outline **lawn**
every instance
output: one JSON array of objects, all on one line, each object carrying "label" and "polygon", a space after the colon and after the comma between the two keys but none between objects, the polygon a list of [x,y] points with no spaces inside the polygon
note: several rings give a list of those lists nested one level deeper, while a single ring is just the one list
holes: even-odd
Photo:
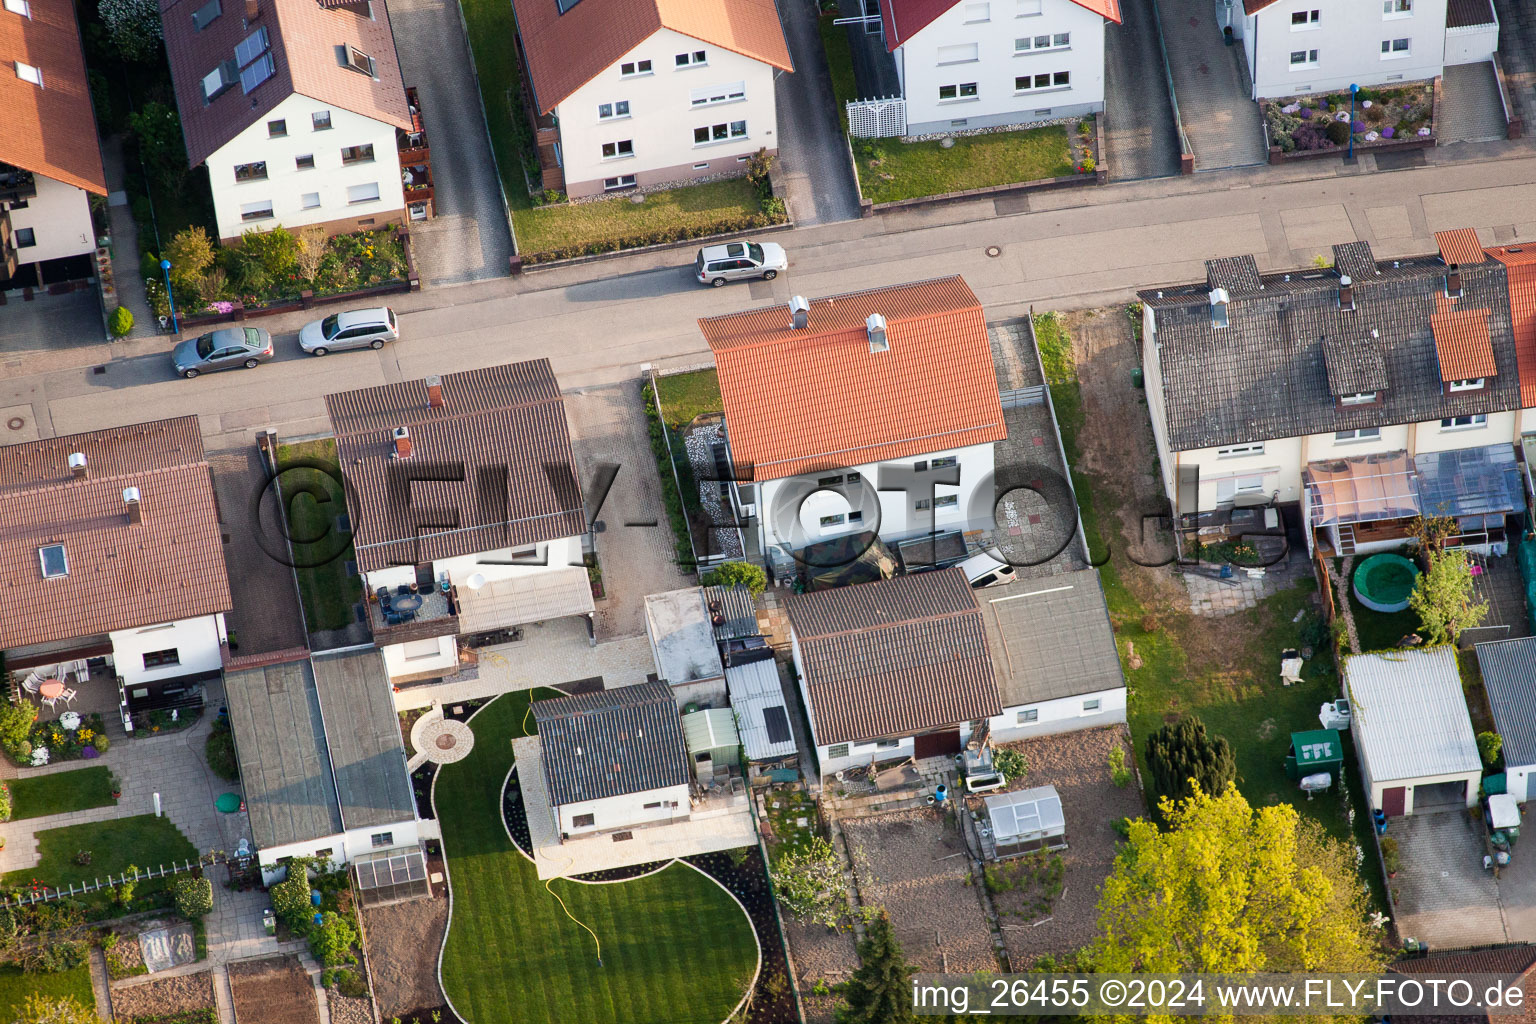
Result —
[{"label": "lawn", "polygon": [[821,17],[818,23],[826,54],[834,97],[843,131],[846,135],[848,129],[846,103],[857,97],[858,89],[853,67],[847,27],[833,24],[836,13]]},{"label": "lawn", "polygon": [[619,1020],[641,1024],[681,1021],[716,1022],[725,1019],[742,996],[756,969],[756,950],[749,922],[728,894],[691,867],[677,863],[656,874],[625,882],[594,885],[565,881],[551,883],[573,916],[591,928],[601,940],[601,967],[591,934],[570,920],[538,880],[532,863],[509,843],[500,814],[502,783],[513,760],[509,740],[524,734],[528,693],[498,697],[471,721],[478,742],[468,757],[437,772],[435,795],[439,819],[447,824],[443,842],[454,892],[453,915],[441,966],[445,991],[470,1024],[502,1024],[515,1011],[520,1024],[574,1021],[593,1024]]},{"label": "lawn", "polygon": [[1058,124],[1031,129],[954,138],[952,148],[943,149],[939,139],[905,144],[895,139],[855,140],[853,144],[861,192],[871,202],[882,203],[965,190],[1070,175],[1074,173],[1067,127]]},{"label": "lawn", "polygon": [[[37,866],[9,872],[0,877],[0,885],[7,887],[24,887],[35,879],[50,888],[91,882],[109,875],[118,875],[130,866],[146,869],[197,858],[198,851],[168,818],[146,814],[45,830],[36,833],[41,857]],[[90,853],[89,864],[77,864],[77,856],[82,850]]]},{"label": "lawn", "polygon": [[107,767],[99,765],[76,770],[13,780],[8,783],[13,802],[13,820],[25,819],[112,805],[111,772]]},{"label": "lawn", "polygon": [[717,370],[706,369],[691,372],[657,377],[657,381],[664,422],[675,431],[680,431],[700,414],[724,411]]},{"label": "lawn", "polygon": [[84,965],[67,971],[45,974],[26,974],[10,963],[0,965],[0,1021],[22,1021],[22,1008],[28,996],[34,994],[48,998],[73,997],[88,1009],[95,1007],[89,967]]},{"label": "lawn", "polygon": [[676,233],[675,237],[683,238],[712,232],[716,225],[762,215],[762,206],[755,186],[743,177],[646,194],[642,203],[632,202],[630,194],[591,202],[555,204],[513,211],[513,221],[520,252],[526,255],[596,245],[612,240],[649,238],[661,232]]},{"label": "lawn", "polygon": [[322,439],[279,447],[278,458],[293,555],[308,629],[312,631],[342,629],[354,621],[354,607],[363,597],[359,578],[347,570],[347,560],[352,557],[352,534],[339,530],[337,518],[347,513],[334,439]]},{"label": "lawn", "polygon": [[459,0],[465,19],[493,151],[507,203],[514,212],[531,207],[524,167],[533,147],[531,128],[522,104],[517,48],[512,42],[516,36],[516,24],[511,4],[505,0]]}]

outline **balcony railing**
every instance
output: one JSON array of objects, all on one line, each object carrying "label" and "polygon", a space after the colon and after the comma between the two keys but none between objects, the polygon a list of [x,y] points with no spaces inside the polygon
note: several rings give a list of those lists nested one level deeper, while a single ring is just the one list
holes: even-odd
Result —
[{"label": "balcony railing", "polygon": [[36,180],[32,172],[11,166],[0,164],[0,201],[9,202],[28,200],[37,196]]}]

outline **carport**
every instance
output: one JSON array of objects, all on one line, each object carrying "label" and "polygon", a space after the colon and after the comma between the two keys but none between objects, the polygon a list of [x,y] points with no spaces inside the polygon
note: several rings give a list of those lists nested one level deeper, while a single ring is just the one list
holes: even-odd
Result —
[{"label": "carport", "polygon": [[1519,802],[1524,802],[1530,797],[1530,777],[1536,770],[1536,638],[1522,638],[1477,644],[1476,652],[1496,730],[1503,740],[1502,753],[1504,759],[1507,791]]}]

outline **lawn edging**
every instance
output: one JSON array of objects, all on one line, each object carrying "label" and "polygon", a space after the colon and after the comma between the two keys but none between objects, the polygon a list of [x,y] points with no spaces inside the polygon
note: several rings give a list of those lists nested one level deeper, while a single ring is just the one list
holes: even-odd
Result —
[{"label": "lawn edging", "polygon": [[787,231],[795,227],[793,220],[786,212],[786,220],[782,223],[719,233],[632,248],[618,249],[606,252],[553,260],[525,262],[521,253],[512,257],[512,274],[518,274],[599,262],[617,258],[713,244],[729,240]]}]

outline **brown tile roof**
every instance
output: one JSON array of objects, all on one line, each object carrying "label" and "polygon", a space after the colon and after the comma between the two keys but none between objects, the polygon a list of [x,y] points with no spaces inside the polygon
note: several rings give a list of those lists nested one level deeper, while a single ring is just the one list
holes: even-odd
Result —
[{"label": "brown tile roof", "polygon": [[[961,277],[955,277],[843,295],[811,302],[806,329],[793,330],[788,309],[783,304],[698,321],[717,364],[733,460],[740,466],[753,465],[757,480],[771,480],[832,466],[852,466],[1001,440],[1006,433],[983,308]],[[880,312],[887,320],[888,351],[871,353],[866,335],[866,316]]]},{"label": "brown tile roof", "polygon": [[[0,450],[0,603],[8,610],[0,619],[0,649],[91,636],[231,610],[218,509],[195,415],[9,446]],[[69,574],[44,580],[38,549],[54,544],[64,545]],[[122,492],[130,486],[140,490],[142,523],[130,525]],[[78,451],[88,457],[87,477],[76,479],[68,467],[68,456]]]},{"label": "brown tile roof", "polygon": [[[892,52],[955,6],[961,0],[889,0],[880,7],[888,50]],[[1122,22],[1120,0],[1072,0],[1078,5],[1117,24]]]},{"label": "brown tile roof", "polygon": [[1509,283],[1509,296],[1522,406],[1526,408],[1536,408],[1536,246],[1514,246],[1486,250],[1489,255],[1506,266]]},{"label": "brown tile roof", "polygon": [[1524,1002],[1519,1011],[1492,1016],[1485,1013],[1433,1014],[1413,1017],[1415,1024],[1463,1024],[1486,1021],[1490,1024],[1525,1024],[1536,1021],[1536,975],[1531,970],[1536,964],[1536,945],[1518,945],[1497,948],[1439,954],[1399,961],[1388,965],[1389,972],[1412,975],[1434,975],[1448,978],[1460,975],[1487,974],[1519,977],[1525,996]]},{"label": "brown tile roof", "polygon": [[[345,482],[359,569],[370,572],[391,565],[414,564],[580,535],[587,529],[563,402],[547,358],[441,376],[443,407],[431,407],[425,380],[414,380],[326,396]],[[392,431],[399,426],[408,428],[413,452],[408,459],[395,459]]]},{"label": "brown tile roof", "polygon": [[[516,22],[539,112],[545,114],[662,28],[738,53],[786,71],[794,71],[774,0],[580,0],[562,14],[555,0],[512,0]],[[658,70],[670,70],[671,54],[658,52],[652,58]]]},{"label": "brown tile roof", "polygon": [[[0,108],[6,112],[0,119],[0,161],[104,196],[107,191],[74,5],[68,0],[29,0],[30,18],[6,12],[0,19],[0,60],[5,66],[0,74]],[[41,69],[44,86],[40,88],[18,77],[13,70],[17,60]]]},{"label": "brown tile roof", "polygon": [[919,731],[1001,714],[1001,705],[981,612],[962,571],[955,568],[788,597],[787,612],[798,644],[813,712],[817,743],[825,744],[911,735]]},{"label": "brown tile roof", "polygon": [[[385,0],[375,0],[370,8],[359,3],[327,8],[311,0],[258,0],[260,14],[246,26],[244,0],[221,0],[222,13],[199,31],[192,16],[207,0],[160,0],[163,29],[190,163],[196,166],[295,93],[403,129],[411,126],[395,45]],[[222,61],[234,59],[237,45],[265,26],[275,72],[248,94],[238,82],[207,104],[201,83]],[[352,45],[373,59],[377,80],[339,65],[337,46]]]},{"label": "brown tile roof", "polygon": [[1497,368],[1493,353],[1489,328],[1490,311],[1486,309],[1443,309],[1431,316],[1431,326],[1442,379],[1446,382],[1496,376]]},{"label": "brown tile roof", "polygon": [[1446,28],[1470,27],[1491,24],[1496,21],[1490,0],[1448,0]]},{"label": "brown tile roof", "polygon": [[1255,15],[1275,3],[1278,0],[1244,0],[1244,8],[1247,15]]},{"label": "brown tile roof", "polygon": [[1442,260],[1447,264],[1456,264],[1461,265],[1482,263],[1487,259],[1474,229],[1464,228],[1436,232],[1435,237]]}]

